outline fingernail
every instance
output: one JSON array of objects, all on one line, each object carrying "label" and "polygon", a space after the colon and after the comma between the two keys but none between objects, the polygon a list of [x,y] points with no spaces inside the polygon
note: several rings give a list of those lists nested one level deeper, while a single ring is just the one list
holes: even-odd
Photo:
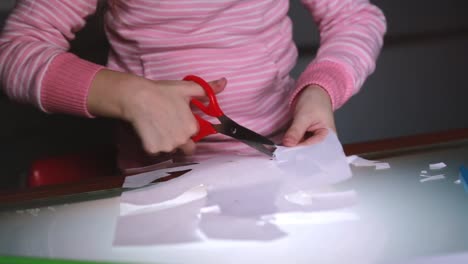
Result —
[{"label": "fingernail", "polygon": [[217,84],[219,85],[225,82],[226,80],[224,77],[222,78],[217,80]]}]

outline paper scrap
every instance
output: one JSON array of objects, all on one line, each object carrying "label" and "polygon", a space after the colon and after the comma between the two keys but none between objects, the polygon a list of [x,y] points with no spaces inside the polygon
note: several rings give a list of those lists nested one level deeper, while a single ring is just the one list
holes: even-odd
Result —
[{"label": "paper scrap", "polygon": [[390,169],[391,167],[389,163],[371,160],[365,159],[361,157],[355,155],[347,156],[347,160],[348,164],[352,164],[353,166],[360,167],[375,167],[375,170],[383,170]]},{"label": "paper scrap", "polygon": [[424,178],[425,179],[420,179],[420,182],[424,182],[429,181],[438,180],[445,179],[445,178],[444,174],[439,174],[441,175],[436,175]]},{"label": "paper scrap", "polygon": [[193,201],[202,199],[202,198],[206,197],[207,193],[206,187],[202,185],[199,185],[185,192],[179,196],[173,199],[167,200],[163,202],[154,204],[146,204],[128,203],[122,202],[120,205],[120,214],[121,216],[138,214],[145,213],[153,211],[164,210],[170,208],[179,206]]},{"label": "paper scrap", "polygon": [[181,171],[190,169],[191,166],[179,166],[181,167],[177,167],[166,169],[160,170],[143,173],[137,175],[127,176],[122,186],[124,188],[139,188],[147,185],[150,184],[156,180],[163,178],[170,175],[171,173],[172,172]]},{"label": "paper scrap", "polygon": [[423,170],[422,169],[421,174],[427,174],[427,170]]},{"label": "paper scrap", "polygon": [[376,163],[381,163],[378,161],[368,160],[358,156],[354,155],[347,157],[348,164],[351,164],[357,167],[370,167],[375,166]]},{"label": "paper scrap", "polygon": [[442,162],[438,163],[430,164],[429,166],[431,170],[438,170],[446,167],[446,164]]},{"label": "paper scrap", "polygon": [[389,169],[391,168],[389,163],[375,163],[375,169],[378,170],[384,170]]}]

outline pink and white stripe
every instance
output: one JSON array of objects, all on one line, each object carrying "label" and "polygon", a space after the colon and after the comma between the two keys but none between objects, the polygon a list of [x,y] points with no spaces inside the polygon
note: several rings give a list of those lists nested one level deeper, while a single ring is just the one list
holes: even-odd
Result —
[{"label": "pink and white stripe", "polygon": [[[196,74],[208,80],[224,77],[228,78],[228,87],[218,98],[226,114],[243,125],[268,136],[284,127],[290,118],[290,104],[301,89],[310,84],[321,85],[329,94],[336,110],[358,91],[369,74],[373,72],[376,60],[382,45],[382,37],[386,29],[385,19],[381,11],[367,0],[301,0],[318,24],[322,43],[316,57],[296,82],[289,77],[289,72],[296,63],[297,51],[292,39],[291,22],[287,15],[289,0],[113,0],[113,11],[106,14],[106,31],[112,47],[107,67],[115,70],[131,72],[152,79],[181,79],[188,74]],[[0,75],[5,92],[12,99],[37,105],[45,111],[87,115],[86,100],[88,90],[94,76],[102,67],[82,60],[67,52],[74,33],[84,26],[85,18],[96,10],[97,0],[18,0],[16,7],[8,20],[0,38]],[[205,143],[200,143],[200,150],[209,149],[210,142],[222,140],[221,136],[215,136]]]}]

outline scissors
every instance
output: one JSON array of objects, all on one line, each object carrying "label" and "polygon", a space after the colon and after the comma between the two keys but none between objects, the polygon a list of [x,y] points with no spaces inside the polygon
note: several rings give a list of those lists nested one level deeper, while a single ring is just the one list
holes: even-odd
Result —
[{"label": "scissors", "polygon": [[192,99],[190,103],[198,108],[204,113],[209,116],[216,117],[220,122],[220,124],[213,124],[200,117],[199,115],[195,114],[194,115],[199,125],[199,133],[192,137],[193,142],[197,142],[209,135],[218,133],[223,134],[238,140],[263,153],[271,157],[276,149],[275,143],[269,139],[259,134],[240,125],[225,115],[219,106],[214,92],[210,85],[200,77],[193,75],[188,75],[182,80],[195,82],[203,88],[209,100],[208,106],[202,103],[202,102],[196,99]]}]

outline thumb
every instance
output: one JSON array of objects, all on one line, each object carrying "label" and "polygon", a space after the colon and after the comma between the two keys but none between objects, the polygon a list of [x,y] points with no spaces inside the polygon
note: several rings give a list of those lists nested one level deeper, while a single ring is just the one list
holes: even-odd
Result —
[{"label": "thumb", "polygon": [[[185,85],[180,87],[185,95],[192,97],[202,98],[206,97],[206,93],[202,87],[198,84],[196,82],[190,81],[184,81]],[[226,78],[222,78],[208,83],[209,85],[215,94],[219,93],[223,91],[227,83],[227,82]]]},{"label": "thumb", "polygon": [[188,142],[180,146],[179,149],[186,155],[193,155],[194,151],[195,151],[195,147],[196,147],[194,142],[190,139]]},{"label": "thumb", "polygon": [[223,78],[213,81],[209,82],[209,84],[212,88],[215,94],[222,92],[226,86],[227,82],[227,79],[223,77]]},{"label": "thumb", "polygon": [[300,119],[294,119],[292,124],[290,128],[288,129],[283,138],[283,145],[290,147],[296,146],[301,140],[303,137],[307,129],[307,126],[305,122],[304,122]]}]

